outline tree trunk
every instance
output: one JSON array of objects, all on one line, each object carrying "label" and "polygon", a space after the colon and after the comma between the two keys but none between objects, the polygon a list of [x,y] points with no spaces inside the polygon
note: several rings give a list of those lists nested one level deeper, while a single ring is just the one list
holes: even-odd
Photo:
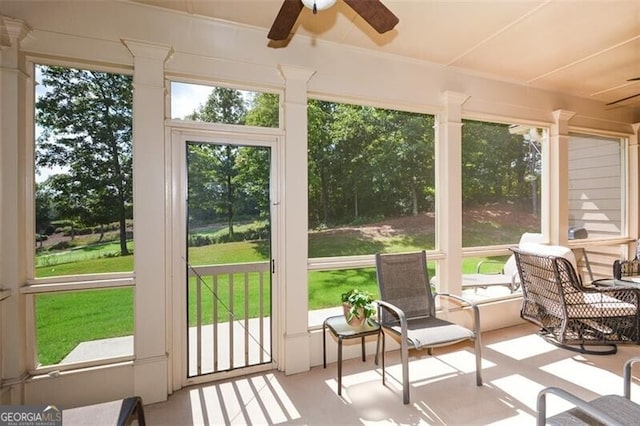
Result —
[{"label": "tree trunk", "polygon": [[229,241],[234,241],[234,235],[233,218],[234,214],[233,207],[233,191],[232,187],[231,176],[227,175],[227,203],[228,225]]},{"label": "tree trunk", "polygon": [[130,254],[128,250],[127,243],[127,239],[126,220],[125,216],[124,211],[120,214],[119,222],[119,226],[120,248],[121,256],[126,256]]},{"label": "tree trunk", "polygon": [[126,215],[125,202],[122,195],[122,192],[120,192],[119,201],[119,228],[120,246],[121,256],[126,256],[130,254],[128,250],[127,243]]},{"label": "tree trunk", "polygon": [[328,204],[329,202],[328,189],[326,181],[326,172],[324,167],[322,167],[321,176],[321,193],[322,201],[323,223],[328,225]]},{"label": "tree trunk", "polygon": [[358,204],[358,193],[357,189],[355,190],[354,191],[354,212],[355,218],[357,218],[359,217]]}]

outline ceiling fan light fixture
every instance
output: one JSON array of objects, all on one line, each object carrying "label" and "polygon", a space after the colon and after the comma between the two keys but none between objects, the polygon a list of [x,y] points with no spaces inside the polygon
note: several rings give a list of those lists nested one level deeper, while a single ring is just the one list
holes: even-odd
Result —
[{"label": "ceiling fan light fixture", "polygon": [[327,9],[331,7],[335,4],[337,0],[302,0],[302,4],[313,11],[313,13],[317,13],[318,10],[323,10]]}]

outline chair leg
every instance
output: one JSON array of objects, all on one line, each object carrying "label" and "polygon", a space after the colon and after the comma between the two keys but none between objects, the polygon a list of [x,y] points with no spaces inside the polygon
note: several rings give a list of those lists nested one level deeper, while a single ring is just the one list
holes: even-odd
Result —
[{"label": "chair leg", "polygon": [[482,371],[482,353],[481,336],[479,332],[477,332],[474,341],[475,347],[474,349],[476,361],[476,386],[483,386]]},{"label": "chair leg", "polygon": [[381,336],[380,337],[382,341],[382,351],[381,355],[382,363],[382,382],[384,386],[385,384],[385,378],[386,380],[385,373],[385,337],[384,332],[380,332]]},{"label": "chair leg", "polygon": [[401,344],[401,353],[402,371],[403,379],[402,377],[403,391],[403,404],[409,404],[410,400],[410,390],[408,364],[408,346],[405,340]]}]

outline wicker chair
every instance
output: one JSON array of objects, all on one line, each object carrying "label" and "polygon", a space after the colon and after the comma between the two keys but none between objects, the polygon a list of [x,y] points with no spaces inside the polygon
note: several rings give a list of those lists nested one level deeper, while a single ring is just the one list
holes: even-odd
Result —
[{"label": "wicker chair", "polygon": [[[583,353],[598,354],[611,354],[617,351],[617,344],[639,344],[640,304],[640,290],[632,287],[610,287],[584,286],[576,273],[573,256],[567,258],[549,253],[557,254],[563,250],[570,254],[569,249],[558,246],[529,245],[525,248],[512,248],[522,282],[523,300],[520,317],[541,327],[541,335],[552,343],[565,348]],[[605,346],[605,348],[587,350],[585,346]]]},{"label": "wicker chair", "polygon": [[[409,389],[408,348],[420,349],[426,348],[431,355],[431,348],[449,345],[468,340],[475,341],[476,373],[476,386],[482,386],[481,367],[481,342],[479,312],[477,305],[456,296],[445,294],[437,294],[436,296],[448,297],[458,301],[462,305],[471,306],[474,320],[473,330],[436,317],[435,297],[432,292],[427,271],[426,252],[396,254],[376,254],[377,277],[381,298],[378,302],[378,319],[383,331],[398,340],[401,346],[403,397],[404,405],[410,402]],[[384,354],[384,338],[382,350]],[[383,367],[383,383],[385,376]]]}]

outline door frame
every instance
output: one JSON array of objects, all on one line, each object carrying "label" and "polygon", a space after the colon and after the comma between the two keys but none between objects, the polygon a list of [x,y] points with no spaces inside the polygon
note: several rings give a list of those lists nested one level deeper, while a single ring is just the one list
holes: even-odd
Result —
[{"label": "door frame", "polygon": [[271,261],[282,259],[281,246],[283,226],[280,206],[280,197],[282,184],[280,150],[283,133],[280,129],[259,128],[203,123],[187,123],[177,120],[170,120],[166,128],[166,138],[168,142],[165,154],[167,183],[166,188],[167,211],[166,224],[166,256],[170,271],[167,289],[167,310],[170,323],[167,329],[167,346],[169,354],[169,393],[189,385],[201,383],[268,370],[279,368],[278,362],[283,342],[278,336],[282,335],[282,313],[278,268],[272,269],[271,280],[271,363],[188,378],[187,335],[187,307],[185,261],[187,257],[186,249],[187,179],[186,148],[188,142],[193,142],[268,147],[271,152],[270,200],[271,230]]}]

